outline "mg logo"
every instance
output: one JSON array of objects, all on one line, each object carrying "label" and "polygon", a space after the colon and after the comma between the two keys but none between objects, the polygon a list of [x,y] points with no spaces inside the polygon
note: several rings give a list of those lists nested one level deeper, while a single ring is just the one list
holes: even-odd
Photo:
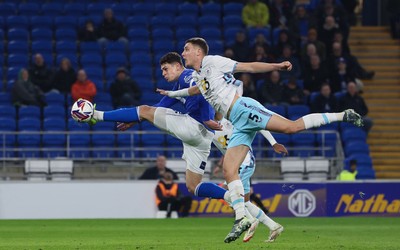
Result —
[{"label": "mg logo", "polygon": [[289,210],[297,217],[308,217],[315,209],[316,205],[316,201],[315,197],[312,193],[307,190],[303,189],[299,189],[292,193],[289,197],[288,206],[289,206]]}]

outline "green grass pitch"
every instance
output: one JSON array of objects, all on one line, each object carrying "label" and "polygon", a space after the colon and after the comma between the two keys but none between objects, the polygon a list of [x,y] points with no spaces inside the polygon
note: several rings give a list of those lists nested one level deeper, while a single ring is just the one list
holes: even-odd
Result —
[{"label": "green grass pitch", "polygon": [[0,249],[34,249],[38,250],[57,249],[175,249],[326,249],[400,249],[400,218],[351,217],[353,218],[277,218],[278,222],[285,226],[285,232],[273,243],[264,243],[268,232],[265,226],[260,225],[253,239],[247,243],[243,243],[241,239],[229,244],[222,242],[232,226],[233,218],[193,218],[171,219],[131,219],[109,220],[0,220]]}]

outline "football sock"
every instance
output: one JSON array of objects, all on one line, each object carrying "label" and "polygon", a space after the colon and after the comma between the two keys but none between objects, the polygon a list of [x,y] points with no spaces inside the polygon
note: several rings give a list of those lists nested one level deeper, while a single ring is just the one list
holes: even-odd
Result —
[{"label": "football sock", "polygon": [[305,129],[311,129],[309,128],[319,127],[322,125],[328,124],[332,122],[341,121],[343,120],[344,112],[340,112],[342,113],[316,113],[307,115],[302,117],[303,120],[305,125]]},{"label": "football sock", "polygon": [[208,182],[202,182],[198,184],[195,190],[194,194],[199,197],[207,197],[217,199],[222,199],[224,198],[224,194],[228,191],[226,189],[222,188],[214,183]]},{"label": "football sock", "polygon": [[245,213],[246,217],[251,221],[252,224],[256,219],[256,218],[252,216],[246,207],[245,208]]},{"label": "football sock", "polygon": [[224,195],[224,200],[231,205],[231,200],[229,191],[226,191]]},{"label": "football sock", "polygon": [[99,121],[103,121],[124,122],[136,122],[140,121],[139,116],[139,111],[138,107],[134,107],[132,108],[123,108],[111,111],[103,111],[105,112],[99,111],[95,111],[93,117],[95,119]]},{"label": "football sock", "polygon": [[229,183],[228,182],[228,186],[230,197],[232,202],[231,204],[233,208],[235,211],[235,219],[237,220],[242,219],[245,215],[244,196],[244,192],[243,185],[241,181],[242,180],[235,180]]},{"label": "football sock", "polygon": [[259,221],[265,225],[271,230],[272,230],[276,229],[277,225],[277,223],[267,216],[260,208],[255,205],[250,201],[247,201],[245,204],[246,208],[252,216],[259,220]]}]

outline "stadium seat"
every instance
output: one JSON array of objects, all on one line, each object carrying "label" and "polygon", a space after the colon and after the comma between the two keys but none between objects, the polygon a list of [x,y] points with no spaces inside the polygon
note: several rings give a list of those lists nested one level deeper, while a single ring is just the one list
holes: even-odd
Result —
[{"label": "stadium seat", "polygon": [[27,30],[29,27],[29,20],[27,17],[23,16],[8,16],[6,19],[7,27],[8,29],[12,29],[14,28]]},{"label": "stadium seat", "polygon": [[318,182],[322,182],[327,180],[328,179],[329,167],[329,160],[327,159],[322,158],[318,157],[317,158],[311,157],[305,161],[305,166],[306,174],[308,178],[309,181]]},{"label": "stadium seat", "polygon": [[350,157],[354,154],[361,154],[361,153],[365,154],[369,154],[369,147],[367,143],[365,142],[359,141],[355,141],[347,144],[344,148],[345,153],[346,157]]},{"label": "stadium seat", "polygon": [[175,45],[173,41],[171,40],[159,40],[154,42],[153,43],[153,51],[155,54],[164,53],[166,52],[164,51],[175,51]]},{"label": "stadium seat", "polygon": [[108,93],[97,93],[94,99],[94,103],[99,104],[113,105],[112,104],[112,98],[110,94]]},{"label": "stadium seat", "polygon": [[57,17],[61,15],[63,15],[63,7],[64,7],[62,3],[53,2],[51,3],[46,3],[42,4],[41,9],[43,15],[48,16]]},{"label": "stadium seat", "polygon": [[310,104],[314,103],[315,99],[322,94],[318,91],[314,91],[316,92],[312,92],[309,97],[309,102]]},{"label": "stadium seat", "polygon": [[[11,93],[9,92],[0,92],[0,105],[10,105],[12,104],[12,100]],[[14,111],[15,113],[15,109],[14,107]],[[1,108],[0,111],[1,113]],[[7,110],[6,112],[8,112]]]},{"label": "stadium seat", "polygon": [[53,34],[52,30],[43,28],[36,28],[31,31],[31,38],[33,41],[38,40],[51,41],[53,38]]},{"label": "stadium seat", "polygon": [[149,3],[143,2],[145,3],[137,3],[132,6],[132,13],[134,16],[137,15],[153,16],[154,12],[154,5],[153,3]]},{"label": "stadium seat", "polygon": [[189,15],[185,14],[187,15],[176,16],[174,19],[174,25],[176,29],[184,29],[182,28],[196,29],[198,25],[198,21],[197,17],[191,16],[193,15]]},{"label": "stadium seat", "polygon": [[16,15],[17,13],[17,8],[15,4],[13,3],[0,3],[0,15],[4,17],[9,16]]},{"label": "stadium seat", "polygon": [[210,51],[209,53],[213,55],[223,55],[224,53],[224,45],[222,41],[220,40],[208,40],[209,50]]},{"label": "stadium seat", "polygon": [[[18,157],[27,158],[36,158],[40,157],[40,149],[41,137],[39,133],[34,133],[40,131],[41,123],[40,119],[38,117],[34,118],[23,118],[18,120],[18,130],[20,132],[17,137],[18,146],[20,150],[18,153]],[[24,131],[26,133],[20,133]]]},{"label": "stadium seat", "polygon": [[148,29],[146,28],[134,28],[129,30],[128,31],[128,38],[132,41],[148,41],[150,37],[150,33]]},{"label": "stadium seat", "polygon": [[91,79],[95,77],[102,77],[103,75],[103,71],[102,67],[98,67],[92,66],[90,67],[85,67],[85,70],[89,79]]},{"label": "stadium seat", "polygon": [[153,29],[152,32],[152,37],[153,41],[166,40],[171,40],[171,42],[174,38],[174,35],[172,29]]},{"label": "stadium seat", "polygon": [[107,54],[105,57],[105,63],[106,67],[127,67],[128,64],[126,54],[124,53],[120,53],[114,52],[116,53]]},{"label": "stadium seat", "polygon": [[[16,111],[15,107],[11,104],[11,100],[9,103],[2,103],[0,106],[0,117],[5,118],[16,119]],[[4,97],[7,98],[6,94],[10,94],[8,93],[0,93],[1,94],[0,97]]]},{"label": "stadium seat", "polygon": [[221,40],[222,38],[222,34],[220,29],[218,28],[208,28],[200,30],[200,36],[205,39],[208,40]]},{"label": "stadium seat", "polygon": [[173,25],[173,18],[170,16],[166,16],[160,15],[162,16],[153,16],[150,21],[152,29],[171,29]]},{"label": "stadium seat", "polygon": [[181,41],[183,40],[184,41],[192,37],[194,37],[198,36],[198,33],[196,29],[194,28],[180,28],[176,30],[176,40]]},{"label": "stadium seat", "polygon": [[127,18],[125,24],[129,30],[130,29],[140,27],[145,27],[147,28],[149,24],[149,17],[144,15],[140,15],[136,16],[131,16]]},{"label": "stadium seat", "polygon": [[29,57],[25,54],[9,54],[8,58],[8,62],[7,63],[8,67],[24,68],[28,66],[29,66]]},{"label": "stadium seat", "polygon": [[20,3],[18,7],[18,14],[22,16],[33,16],[40,15],[40,5],[35,3]]},{"label": "stadium seat", "polygon": [[144,40],[140,41],[136,41],[130,42],[129,46],[130,48],[131,56],[134,54],[140,53],[141,54],[149,54],[150,52],[150,44],[148,41]]},{"label": "stadium seat", "polygon": [[61,29],[57,29],[55,33],[55,39],[59,41],[59,40],[63,40],[67,41],[74,42],[77,40],[77,34],[75,29],[68,28],[59,28]]},{"label": "stadium seat", "polygon": [[186,3],[179,4],[178,7],[178,14],[181,15],[189,15],[198,16],[199,14],[199,6],[198,4],[185,2]]},{"label": "stadium seat", "polygon": [[96,53],[86,53],[82,55],[80,59],[80,63],[84,68],[91,67],[97,67],[101,68],[103,65],[103,60],[101,55]]},{"label": "stadium seat", "polygon": [[345,92],[335,92],[334,95],[337,101],[340,101],[341,99],[345,94]]},{"label": "stadium seat", "polygon": [[104,9],[112,7],[111,6],[111,4],[108,4],[100,2],[95,2],[97,3],[90,3],[88,4],[86,9],[87,15],[91,15],[102,16],[104,12]]},{"label": "stadium seat", "polygon": [[237,32],[243,30],[237,27],[233,27],[235,28],[228,28],[224,29],[224,39],[226,44],[228,45],[232,45],[235,41]]},{"label": "stadium seat", "polygon": [[55,105],[64,106],[65,104],[65,98],[64,94],[57,93],[53,92],[50,92],[45,94],[45,98],[48,105]]},{"label": "stadium seat", "polygon": [[28,54],[29,52],[29,46],[27,41],[9,41],[7,51],[8,49],[8,54]]},{"label": "stadium seat", "polygon": [[291,137],[292,145],[296,148],[289,153],[291,156],[302,157],[306,157],[315,156],[315,135],[311,133],[297,133],[299,134],[295,134],[291,135]]},{"label": "stadium seat", "polygon": [[50,133],[53,131],[61,132],[66,130],[65,117],[61,118],[45,118],[43,121],[43,131],[49,132],[44,134],[42,138],[43,150],[43,156],[47,158],[62,157],[66,157],[65,145],[66,147],[66,135],[62,134]]},{"label": "stadium seat", "polygon": [[271,42],[271,32],[270,28],[252,28],[248,29],[248,40],[250,41],[254,41],[257,36],[257,35],[262,34],[268,42]]},{"label": "stadium seat", "polygon": [[[79,123],[75,121],[72,118],[68,120],[68,129],[71,133],[69,137],[70,153],[69,157],[74,158],[87,158],[91,156],[91,153],[89,149],[90,143],[90,134],[89,136],[90,126],[86,123]],[[74,131],[78,131],[79,134],[75,133],[74,135]],[[83,132],[88,132],[86,133],[81,133]]]},{"label": "stadium seat", "polygon": [[147,158],[152,157],[156,157],[161,154],[164,154],[164,148],[166,144],[165,135],[158,129],[152,125],[148,123],[142,125],[142,129],[140,129],[144,132],[141,136],[141,144],[144,148],[145,149],[142,154],[142,156]]},{"label": "stadium seat", "polygon": [[117,133],[117,143],[118,147],[117,156],[119,158],[127,159],[136,158],[140,157],[140,152],[136,150],[140,145],[140,138],[138,134],[119,133],[118,135]]},{"label": "stadium seat", "polygon": [[[318,155],[326,157],[335,157],[336,155],[336,146],[338,138],[336,134],[336,133],[332,133],[328,131],[327,131],[320,127],[318,130],[322,132],[316,135],[317,144],[319,149]],[[331,131],[335,132],[336,130]]]},{"label": "stadium seat", "polygon": [[224,16],[223,19],[223,24],[224,30],[230,28],[235,28],[242,29],[244,26],[241,16],[231,15],[227,16]]},{"label": "stadium seat", "polygon": [[290,105],[289,107],[288,105],[287,112],[288,118],[292,120],[296,120],[301,117],[310,113],[310,108],[306,105]]},{"label": "stadium seat", "polygon": [[239,3],[227,3],[223,5],[223,16],[227,16],[232,15],[241,16],[243,7],[243,4]]},{"label": "stadium seat", "polygon": [[65,121],[66,115],[66,111],[64,107],[64,106],[53,104],[55,105],[50,105],[43,108],[43,115],[44,119],[49,118],[55,118],[64,119]]},{"label": "stadium seat", "polygon": [[286,117],[287,113],[286,115],[286,107],[282,105],[266,105],[265,107],[269,110],[284,117]]},{"label": "stadium seat", "polygon": [[[100,158],[106,158],[115,157],[114,145],[115,143],[115,138],[114,134],[93,134],[92,137],[92,144],[96,149],[96,150],[92,152],[93,157]],[[110,122],[102,122],[104,123],[99,123],[94,126],[93,129],[95,131],[108,131],[112,132],[114,130],[115,124]],[[98,106],[105,106],[107,105],[102,104]]]},{"label": "stadium seat", "polygon": [[166,144],[167,150],[166,150],[168,159],[169,158],[181,158],[183,153],[182,142],[182,141],[170,135],[167,135],[166,138]]},{"label": "stadium seat", "polygon": [[30,25],[31,29],[41,28],[48,29],[53,29],[53,18],[48,16],[32,16],[30,19]]},{"label": "stadium seat", "polygon": [[303,179],[304,174],[305,170],[305,164],[304,160],[301,159],[296,157],[287,157],[281,160],[281,171],[284,181],[296,182],[297,181],[302,181]]},{"label": "stadium seat", "polygon": [[123,17],[121,18],[129,17],[131,14],[132,9],[132,5],[129,3],[114,3],[111,8],[118,17]]},{"label": "stadium seat", "polygon": [[9,40],[24,41],[28,41],[29,35],[27,29],[15,28],[9,30],[7,35],[8,39]]},{"label": "stadium seat", "polygon": [[118,42],[119,41],[115,42],[108,42],[105,48],[105,52],[108,54],[109,53],[126,53],[126,45],[122,42]]},{"label": "stadium seat", "polygon": [[81,55],[82,54],[91,53],[95,53],[101,55],[103,53],[102,49],[98,43],[96,42],[81,42],[79,47]]},{"label": "stadium seat", "polygon": [[204,4],[203,4],[201,8],[202,15],[206,15],[221,16],[221,5],[217,3],[212,2],[208,2]]},{"label": "stadium seat", "polygon": [[351,160],[356,160],[357,162],[357,167],[369,168],[373,168],[373,164],[372,159],[369,154],[364,153],[360,153],[358,154],[353,154],[349,157],[347,157],[345,161],[346,161],[347,165]]},{"label": "stadium seat", "polygon": [[58,16],[54,18],[54,24],[57,30],[58,29],[77,29],[77,21],[76,17],[72,16]]},{"label": "stadium seat", "polygon": [[170,16],[175,16],[177,13],[177,4],[173,3],[157,3],[155,6],[155,15]]},{"label": "stadium seat", "polygon": [[356,179],[375,179],[375,172],[373,168],[369,168],[357,167],[357,174]]},{"label": "stadium seat", "polygon": [[7,81],[14,80],[16,80],[19,72],[20,70],[20,68],[14,67],[9,67],[7,70]]},{"label": "stadium seat", "polygon": [[354,141],[365,141],[366,143],[367,136],[366,132],[363,129],[359,128],[351,128],[344,130],[341,134],[344,145],[346,145]]},{"label": "stadium seat", "polygon": [[35,106],[29,105],[31,106],[23,106],[19,108],[18,113],[18,118],[20,119],[29,118],[33,118],[40,119],[41,117],[41,112],[40,107],[36,106]]},{"label": "stadium seat", "polygon": [[85,16],[86,14],[86,5],[83,3],[66,3],[64,6],[64,14],[67,16],[73,16],[78,17]]},{"label": "stadium seat", "polygon": [[57,41],[56,43],[55,50],[57,54],[67,53],[71,53],[76,54],[77,50],[77,47],[75,43],[73,42],[65,41],[61,40],[63,41]]},{"label": "stadium seat", "polygon": [[150,79],[151,79],[152,75],[152,69],[147,67],[138,66],[131,68],[131,72],[130,72],[133,79],[142,77],[146,77]]},{"label": "stadium seat", "polygon": [[32,54],[41,53],[41,54],[46,53],[53,53],[53,45],[51,41],[44,41],[40,40],[42,41],[36,41],[32,42],[31,47],[31,52]]},{"label": "stadium seat", "polygon": [[200,30],[205,29],[212,28],[216,28],[221,29],[219,28],[221,25],[221,20],[219,16],[215,16],[205,15],[206,16],[202,15],[204,16],[198,18],[198,25]]},{"label": "stadium seat", "polygon": [[[15,155],[14,151],[12,149],[15,145],[16,140],[16,136],[11,134],[7,134],[9,135],[1,135],[0,138],[0,157],[14,157]],[[16,122],[15,117],[7,117],[3,116],[2,112],[4,107],[0,105],[0,133],[3,132],[15,132],[16,130]],[[5,148],[3,149],[2,150],[4,144]]]},{"label": "stadium seat", "polygon": [[56,65],[59,66],[62,60],[62,59],[66,58],[70,60],[71,63],[73,68],[77,69],[78,67],[78,60],[76,54],[77,53],[57,53],[56,61]]}]

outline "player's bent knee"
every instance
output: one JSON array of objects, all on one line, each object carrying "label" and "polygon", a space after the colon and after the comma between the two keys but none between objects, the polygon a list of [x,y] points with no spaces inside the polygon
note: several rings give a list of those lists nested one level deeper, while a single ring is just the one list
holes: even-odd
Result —
[{"label": "player's bent knee", "polygon": [[198,184],[190,183],[186,183],[186,186],[188,190],[191,194],[195,194],[195,190]]}]

